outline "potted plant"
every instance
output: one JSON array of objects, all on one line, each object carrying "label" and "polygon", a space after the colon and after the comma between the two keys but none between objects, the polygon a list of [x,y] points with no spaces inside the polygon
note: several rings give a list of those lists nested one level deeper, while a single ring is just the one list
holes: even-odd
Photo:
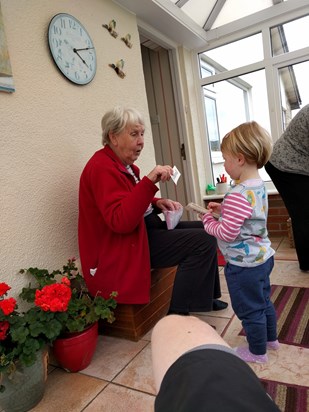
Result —
[{"label": "potted plant", "polygon": [[35,406],[42,398],[44,394],[47,370],[48,353],[45,346],[49,344],[58,336],[59,332],[53,328],[48,328],[45,323],[45,319],[41,316],[42,312],[39,308],[33,307],[25,312],[18,311],[17,301],[11,297],[7,297],[10,286],[5,283],[0,283],[0,409],[9,412],[22,412],[27,411]]},{"label": "potted plant", "polygon": [[76,372],[83,369],[89,365],[95,350],[98,336],[98,320],[105,319],[111,324],[115,319],[113,309],[117,307],[116,297],[118,292],[112,292],[107,300],[99,295],[92,297],[89,293],[83,278],[80,274],[76,265],[76,259],[72,257],[62,269],[50,272],[46,269],[30,268],[21,270],[20,273],[29,274],[36,280],[35,286],[31,282],[27,287],[23,288],[20,297],[27,302],[34,303],[36,308],[41,311],[42,317],[47,321],[46,326],[57,334],[56,338],[52,344],[52,351],[60,366],[69,371]]}]

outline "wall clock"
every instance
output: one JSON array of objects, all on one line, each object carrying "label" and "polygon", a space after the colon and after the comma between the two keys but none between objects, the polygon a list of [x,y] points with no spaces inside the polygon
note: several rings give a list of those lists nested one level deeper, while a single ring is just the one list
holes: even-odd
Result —
[{"label": "wall clock", "polygon": [[80,85],[85,85],[92,81],[95,75],[97,65],[95,48],[91,38],[83,25],[73,16],[65,13],[61,13],[54,16],[49,23],[48,32],[48,43],[52,57],[55,63],[64,76],[73,83]]}]

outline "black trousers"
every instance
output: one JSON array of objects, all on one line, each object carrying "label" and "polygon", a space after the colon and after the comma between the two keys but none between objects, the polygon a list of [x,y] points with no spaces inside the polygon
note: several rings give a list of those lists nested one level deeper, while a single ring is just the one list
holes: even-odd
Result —
[{"label": "black trousers", "polygon": [[196,349],[186,353],[176,360],[167,371],[164,377],[158,394],[155,401],[155,412],[277,412],[281,411],[267,394],[257,376],[248,365],[225,347],[218,349],[206,348]]},{"label": "black trousers", "polygon": [[265,168],[281,196],[291,218],[296,252],[298,257],[299,265],[301,270],[309,270],[309,176],[285,172],[283,172],[274,167],[269,161],[265,166]]},{"label": "black trousers", "polygon": [[157,215],[153,213],[145,218],[148,235],[152,268],[158,268],[174,266],[178,265],[173,290],[170,307],[170,311],[185,312],[208,311],[212,310],[212,303],[214,298],[219,298],[221,294],[217,260],[217,243],[216,239],[205,232],[202,222],[198,221],[191,221],[181,222],[172,230],[167,230],[166,223]]}]

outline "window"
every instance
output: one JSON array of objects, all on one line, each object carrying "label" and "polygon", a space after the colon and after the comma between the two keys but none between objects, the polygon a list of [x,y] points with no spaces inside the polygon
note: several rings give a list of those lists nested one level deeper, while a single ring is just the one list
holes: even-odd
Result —
[{"label": "window", "polygon": [[273,56],[275,56],[286,53],[301,49],[308,46],[309,32],[309,16],[305,16],[305,17],[282,24],[278,25],[274,27],[270,28],[270,32],[272,48],[272,52]]},{"label": "window", "polygon": [[[260,102],[267,101],[267,92],[265,76],[265,71],[261,70],[213,84],[213,88],[214,92],[210,98],[207,86],[203,86],[205,111],[206,126],[210,149],[213,176],[214,182],[220,174],[225,173],[223,163],[224,161],[220,149],[221,139],[232,129],[240,124],[251,120],[255,120],[268,130],[270,129],[268,109],[267,105],[261,105]],[[262,171],[263,176],[269,180],[267,173]]]},{"label": "window", "polygon": [[[203,66],[203,62],[210,62],[213,66],[213,72],[221,72],[230,70],[259,61],[263,59],[262,34],[260,33],[244,38],[216,48],[202,53],[199,55],[200,65]],[[201,74],[203,75],[202,69]]]},{"label": "window", "polygon": [[280,85],[280,95],[282,111],[282,118],[283,130],[285,129],[289,122],[304,104],[309,104],[309,84],[308,80],[309,66],[309,60],[301,63],[288,65],[278,69]]},{"label": "window", "polygon": [[[275,140],[286,127],[291,119],[302,106],[309,103],[309,84],[307,78],[309,71],[309,15],[292,21],[274,26],[269,23],[268,31],[264,29],[259,32],[199,53],[199,71],[204,107],[205,129],[208,143],[211,169],[207,174],[208,178],[207,184],[216,182],[216,177],[224,172],[223,160],[220,148],[221,141],[226,133],[243,122],[255,120],[273,135]],[[278,115],[280,127],[277,120],[270,117],[270,113],[274,114],[274,105],[282,111]],[[265,181],[271,180],[263,168],[260,173]],[[263,48],[270,43],[270,51]],[[269,98],[271,98],[272,110],[270,109]],[[298,27],[303,27],[304,31],[300,31]]]}]

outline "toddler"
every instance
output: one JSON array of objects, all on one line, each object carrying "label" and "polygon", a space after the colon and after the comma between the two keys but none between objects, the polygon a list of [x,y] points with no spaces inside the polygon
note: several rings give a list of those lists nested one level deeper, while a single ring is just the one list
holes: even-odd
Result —
[{"label": "toddler", "polygon": [[[258,169],[262,168],[269,159],[272,148],[270,135],[257,123],[253,121],[240,125],[227,134],[222,140],[221,149],[224,160],[224,166],[227,173],[237,184],[229,190],[221,203],[211,202],[207,206],[211,213],[203,214],[202,219],[206,232],[216,237],[218,241],[218,245],[227,263],[225,267],[225,275],[234,312],[241,321],[247,337],[248,347],[239,347],[235,349],[239,357],[248,362],[263,363],[268,361],[266,349],[279,349],[277,337],[276,314],[273,304],[270,299],[270,276],[274,263],[274,251],[271,246],[266,227],[268,208],[267,192],[264,183],[259,174]],[[212,212],[220,214],[219,221],[212,216]]]}]

